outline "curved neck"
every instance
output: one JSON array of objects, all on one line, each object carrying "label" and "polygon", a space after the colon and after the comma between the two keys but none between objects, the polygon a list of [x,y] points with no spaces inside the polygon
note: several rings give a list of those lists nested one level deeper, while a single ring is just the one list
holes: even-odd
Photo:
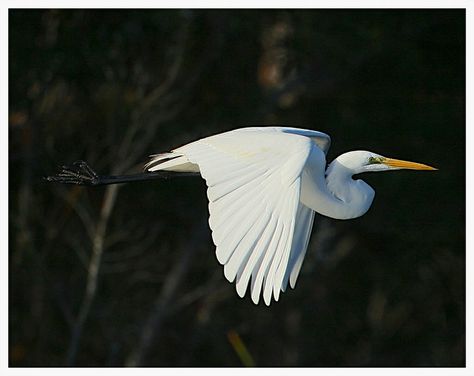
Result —
[{"label": "curved neck", "polygon": [[337,219],[347,219],[359,217],[366,213],[370,207],[374,198],[375,192],[370,186],[361,180],[353,180],[351,176],[357,172],[342,165],[337,158],[329,165],[326,171],[320,166],[324,166],[320,160],[321,156],[317,152],[311,154],[302,176],[301,197],[301,202],[313,210],[323,215]]}]

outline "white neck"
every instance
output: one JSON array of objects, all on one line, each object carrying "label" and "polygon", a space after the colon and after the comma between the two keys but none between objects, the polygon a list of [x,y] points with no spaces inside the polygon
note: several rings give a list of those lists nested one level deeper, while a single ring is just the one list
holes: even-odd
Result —
[{"label": "white neck", "polygon": [[[375,192],[370,186],[361,180],[353,180],[351,176],[358,172],[348,168],[341,164],[338,157],[331,163],[325,172],[321,171],[320,155],[310,156],[309,163],[302,176],[301,197],[301,202],[315,211],[326,216],[337,219],[347,219],[359,217],[366,213],[370,207],[374,198]],[[325,173],[326,177],[324,180],[321,176]]]}]

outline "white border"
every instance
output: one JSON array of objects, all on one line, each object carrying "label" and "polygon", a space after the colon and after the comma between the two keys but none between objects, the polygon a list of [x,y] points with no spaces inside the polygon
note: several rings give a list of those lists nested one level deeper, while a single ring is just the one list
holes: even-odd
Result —
[{"label": "white border", "polygon": [[2,2],[2,6],[4,2],[7,8],[467,8],[470,0],[416,0],[412,1],[408,0],[362,0],[358,1],[354,0],[318,0],[314,1],[302,0],[282,1],[284,0],[240,0],[229,2],[213,0],[198,1],[194,0],[181,1],[165,0],[141,0],[133,1],[117,0],[113,2],[108,1],[78,0],[7,0]]},{"label": "white border", "polygon": [[0,264],[2,268],[0,272],[0,290],[1,294],[0,311],[0,331],[6,334],[0,336],[0,366],[8,365],[8,327],[8,254],[9,250],[8,243],[8,152],[8,55],[8,10],[2,7],[0,10],[0,44],[1,48],[0,69],[0,77],[2,84],[0,87],[0,110],[2,122],[0,128],[0,141],[2,144],[1,150],[5,151],[0,154],[1,164],[5,173],[1,183],[2,193],[0,197],[0,206],[1,236],[4,246],[0,247],[1,253]]},{"label": "white border", "polygon": [[[472,192],[473,185],[472,166],[473,157],[472,148],[472,110],[473,108],[472,95],[473,84],[472,65],[474,61],[473,56],[473,51],[474,29],[473,25],[474,19],[474,8],[471,3],[471,7],[466,9],[466,159],[465,163],[466,169],[466,229],[473,229],[472,212],[472,200],[468,192]],[[473,293],[474,279],[472,274],[473,268],[473,258],[471,254],[473,241],[473,231],[466,231],[466,367],[470,366],[470,373],[474,374],[473,358],[473,348],[472,344],[473,332],[472,319],[474,298]]]},{"label": "white border", "polygon": [[472,65],[474,61],[472,54],[474,11],[473,2],[457,0],[440,0],[426,1],[412,0],[392,1],[384,0],[308,1],[296,0],[290,1],[272,0],[260,1],[240,0],[231,4],[220,1],[207,1],[137,0],[130,2],[122,0],[111,1],[73,0],[35,1],[29,0],[1,1],[0,10],[0,31],[1,49],[0,70],[1,74],[0,97],[0,110],[4,123],[1,129],[0,139],[3,147],[1,157],[4,172],[1,184],[2,192],[0,203],[1,213],[0,217],[3,243],[0,262],[2,269],[0,273],[0,287],[2,308],[0,312],[0,368],[2,374],[23,375],[35,374],[62,375],[67,372],[75,375],[105,373],[116,375],[133,374],[154,375],[158,373],[169,375],[194,374],[198,372],[204,372],[208,375],[236,374],[283,375],[293,372],[322,375],[332,375],[351,374],[368,376],[391,375],[474,375],[472,347],[473,329],[470,319],[473,311],[473,301],[472,286],[474,286],[472,272],[472,231],[467,231],[466,264],[466,287],[467,291],[466,302],[466,368],[324,368],[298,369],[276,368],[234,369],[204,368],[197,369],[189,368],[141,368],[137,369],[117,368],[73,368],[66,370],[62,368],[8,368],[8,186],[7,172],[8,167],[8,15],[8,8],[107,8],[111,5],[115,8],[325,8],[466,8],[466,65],[467,69],[466,124],[466,143],[467,149],[466,168],[467,229],[473,229],[472,214],[472,200],[467,192],[472,192],[472,155],[470,146],[472,146],[472,89],[473,85]]}]

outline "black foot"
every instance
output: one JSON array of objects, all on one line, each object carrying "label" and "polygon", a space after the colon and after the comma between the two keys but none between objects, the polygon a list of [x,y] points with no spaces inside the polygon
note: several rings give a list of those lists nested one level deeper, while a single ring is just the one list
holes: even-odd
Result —
[{"label": "black foot", "polygon": [[99,182],[99,177],[95,171],[84,161],[75,161],[72,166],[61,166],[61,172],[56,175],[52,176],[44,177],[45,181],[54,182],[65,184],[86,185],[97,185]]}]

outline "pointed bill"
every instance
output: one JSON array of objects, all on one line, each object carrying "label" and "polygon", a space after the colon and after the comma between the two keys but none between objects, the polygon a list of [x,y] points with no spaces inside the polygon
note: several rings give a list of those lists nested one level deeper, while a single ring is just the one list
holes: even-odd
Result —
[{"label": "pointed bill", "polygon": [[424,164],[413,162],[395,159],[389,158],[385,158],[380,162],[390,167],[402,169],[423,170],[437,170],[439,169]]}]

